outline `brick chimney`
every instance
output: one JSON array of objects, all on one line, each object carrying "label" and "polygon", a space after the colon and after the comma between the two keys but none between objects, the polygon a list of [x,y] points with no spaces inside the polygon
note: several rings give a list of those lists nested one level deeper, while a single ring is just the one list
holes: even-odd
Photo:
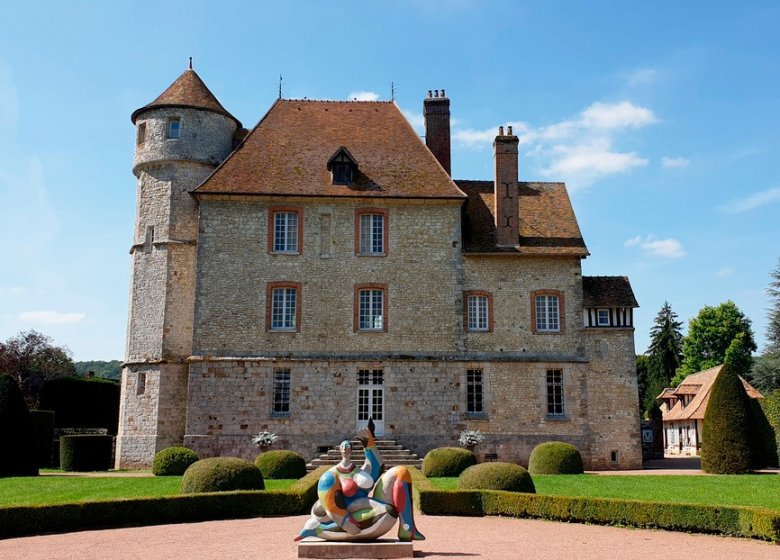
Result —
[{"label": "brick chimney", "polygon": [[424,100],[425,138],[427,146],[449,175],[451,175],[450,123],[450,102],[443,90],[428,91],[428,96]]},{"label": "brick chimney", "polygon": [[519,245],[519,218],[518,195],[518,138],[513,133],[510,125],[505,136],[504,127],[501,126],[493,144],[495,156],[495,181],[494,185],[495,201],[494,211],[496,228],[495,239],[497,247],[514,247]]}]

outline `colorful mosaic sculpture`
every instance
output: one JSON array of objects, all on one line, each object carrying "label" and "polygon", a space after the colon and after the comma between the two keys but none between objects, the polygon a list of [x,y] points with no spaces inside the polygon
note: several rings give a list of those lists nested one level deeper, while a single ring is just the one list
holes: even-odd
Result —
[{"label": "colorful mosaic sculpture", "polygon": [[307,537],[317,537],[331,541],[366,541],[379,538],[386,533],[399,521],[398,536],[399,541],[425,540],[424,536],[418,531],[414,523],[411,474],[405,466],[393,467],[381,476],[382,460],[376,448],[372,431],[367,427],[358,434],[365,447],[365,462],[359,470],[351,461],[352,449],[351,443],[345,440],[340,445],[342,459],[339,464],[331,468],[320,477],[318,484],[318,500],[312,508],[310,517],[295,540],[300,540]]}]

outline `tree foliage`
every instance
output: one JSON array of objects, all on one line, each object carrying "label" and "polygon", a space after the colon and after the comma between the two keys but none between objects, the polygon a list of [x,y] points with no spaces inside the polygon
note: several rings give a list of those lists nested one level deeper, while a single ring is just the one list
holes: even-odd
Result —
[{"label": "tree foliage", "polygon": [[735,338],[727,349],[724,363],[712,386],[702,428],[702,468],[705,472],[717,474],[738,474],[748,472],[753,468],[754,461],[752,427],[752,413],[749,398],[739,377],[740,369],[744,363],[743,356],[746,351],[745,334]]},{"label": "tree foliage", "polygon": [[[672,309],[669,302],[665,302],[656,317],[650,332],[651,337],[650,344],[644,363],[637,362],[639,382],[645,382],[640,388],[640,404],[643,413],[648,414],[656,404],[656,398],[663,389],[669,386],[682,360],[682,350],[683,338],[681,330],[682,323],[677,320],[678,316]],[[644,368],[644,379],[639,377],[639,367]]]},{"label": "tree foliage", "polygon": [[[715,307],[707,306],[701,309],[696,317],[690,320],[688,333],[683,342],[683,362],[672,383],[676,386],[688,375],[719,365],[725,361],[726,352],[733,340],[741,333],[744,335],[738,351],[742,352],[742,356],[734,356],[733,360],[739,360],[741,365],[752,363],[751,353],[757,349],[754,339],[750,319],[730,300]],[[750,372],[749,366],[745,371],[744,375],[749,378]]]},{"label": "tree foliage", "polygon": [[768,315],[767,338],[769,342],[769,352],[773,353],[780,354],[780,260],[779,258],[777,267],[771,274],[771,280],[769,288],[767,290],[771,305]]},{"label": "tree foliage", "polygon": [[103,361],[98,360],[94,361],[78,361],[74,363],[78,376],[85,376],[87,372],[92,371],[95,375],[95,377],[117,380],[121,379],[121,366],[122,362],[119,360]]},{"label": "tree foliage", "polygon": [[5,374],[0,374],[0,477],[9,476],[34,476],[38,474],[38,464],[37,449],[33,426],[28,409],[17,383],[13,377]]},{"label": "tree foliage", "polygon": [[755,387],[765,395],[780,389],[780,259],[777,267],[771,274],[771,282],[767,291],[770,301],[770,306],[768,314],[768,323],[766,333],[767,345],[763,354],[755,359],[751,377],[751,381]]},{"label": "tree foliage", "polygon": [[37,408],[40,390],[47,379],[65,376],[75,375],[76,370],[67,348],[54,346],[52,338],[33,330],[22,332],[4,342],[0,342],[0,373],[7,373],[15,379],[24,397],[27,404],[30,408]]}]

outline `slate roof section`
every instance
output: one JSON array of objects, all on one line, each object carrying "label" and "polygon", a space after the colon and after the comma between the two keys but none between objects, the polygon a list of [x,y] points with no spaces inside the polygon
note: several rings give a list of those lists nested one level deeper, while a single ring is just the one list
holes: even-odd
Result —
[{"label": "slate roof section", "polygon": [[235,121],[240,130],[242,123],[225,109],[194,70],[188,68],[159,96],[155,100],[143,107],[138,109],[132,113],[131,120],[135,125],[137,117],[143,112],[150,109],[168,107],[180,107],[207,110],[221,114]]},{"label": "slate roof section", "polygon": [[583,239],[564,184],[548,182],[519,182],[519,194],[518,198],[520,222],[519,247],[497,247],[495,243],[494,192],[494,181],[455,180],[456,185],[468,195],[468,200],[464,208],[464,252],[469,253],[497,253],[537,255],[568,255],[586,257],[589,253]]},{"label": "slate roof section", "polygon": [[[677,389],[672,392],[677,395],[696,394],[687,406],[683,407],[682,400],[677,400],[673,407],[663,414],[663,422],[690,419],[703,420],[705,415],[713,383],[723,366],[719,365],[709,369],[687,376]],[[749,397],[754,398],[762,398],[763,394],[753,388],[745,379],[739,377]],[[667,388],[658,397],[668,398]]]},{"label": "slate roof section", "polygon": [[[238,148],[194,191],[195,197],[207,194],[273,195],[285,196],[456,199],[466,198],[425,145],[393,102],[356,102],[292,100],[278,100]],[[334,185],[326,163],[340,147],[345,147],[359,164],[359,173],[351,185]]]},{"label": "slate roof section", "polygon": [[639,307],[627,276],[582,276],[583,294],[583,308],[590,308]]}]

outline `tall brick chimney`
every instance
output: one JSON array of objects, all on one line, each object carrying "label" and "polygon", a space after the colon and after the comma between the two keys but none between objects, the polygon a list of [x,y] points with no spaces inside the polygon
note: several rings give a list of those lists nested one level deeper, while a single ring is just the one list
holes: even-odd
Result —
[{"label": "tall brick chimney", "polygon": [[495,181],[494,185],[495,201],[494,211],[496,228],[495,241],[498,247],[513,247],[519,245],[519,218],[518,195],[518,137],[513,134],[511,125],[508,128],[506,136],[502,125],[493,143],[495,156]]},{"label": "tall brick chimney", "polygon": [[450,121],[450,102],[442,88],[440,95],[437,89],[434,94],[430,89],[424,101],[425,137],[427,146],[449,175],[451,175]]}]

